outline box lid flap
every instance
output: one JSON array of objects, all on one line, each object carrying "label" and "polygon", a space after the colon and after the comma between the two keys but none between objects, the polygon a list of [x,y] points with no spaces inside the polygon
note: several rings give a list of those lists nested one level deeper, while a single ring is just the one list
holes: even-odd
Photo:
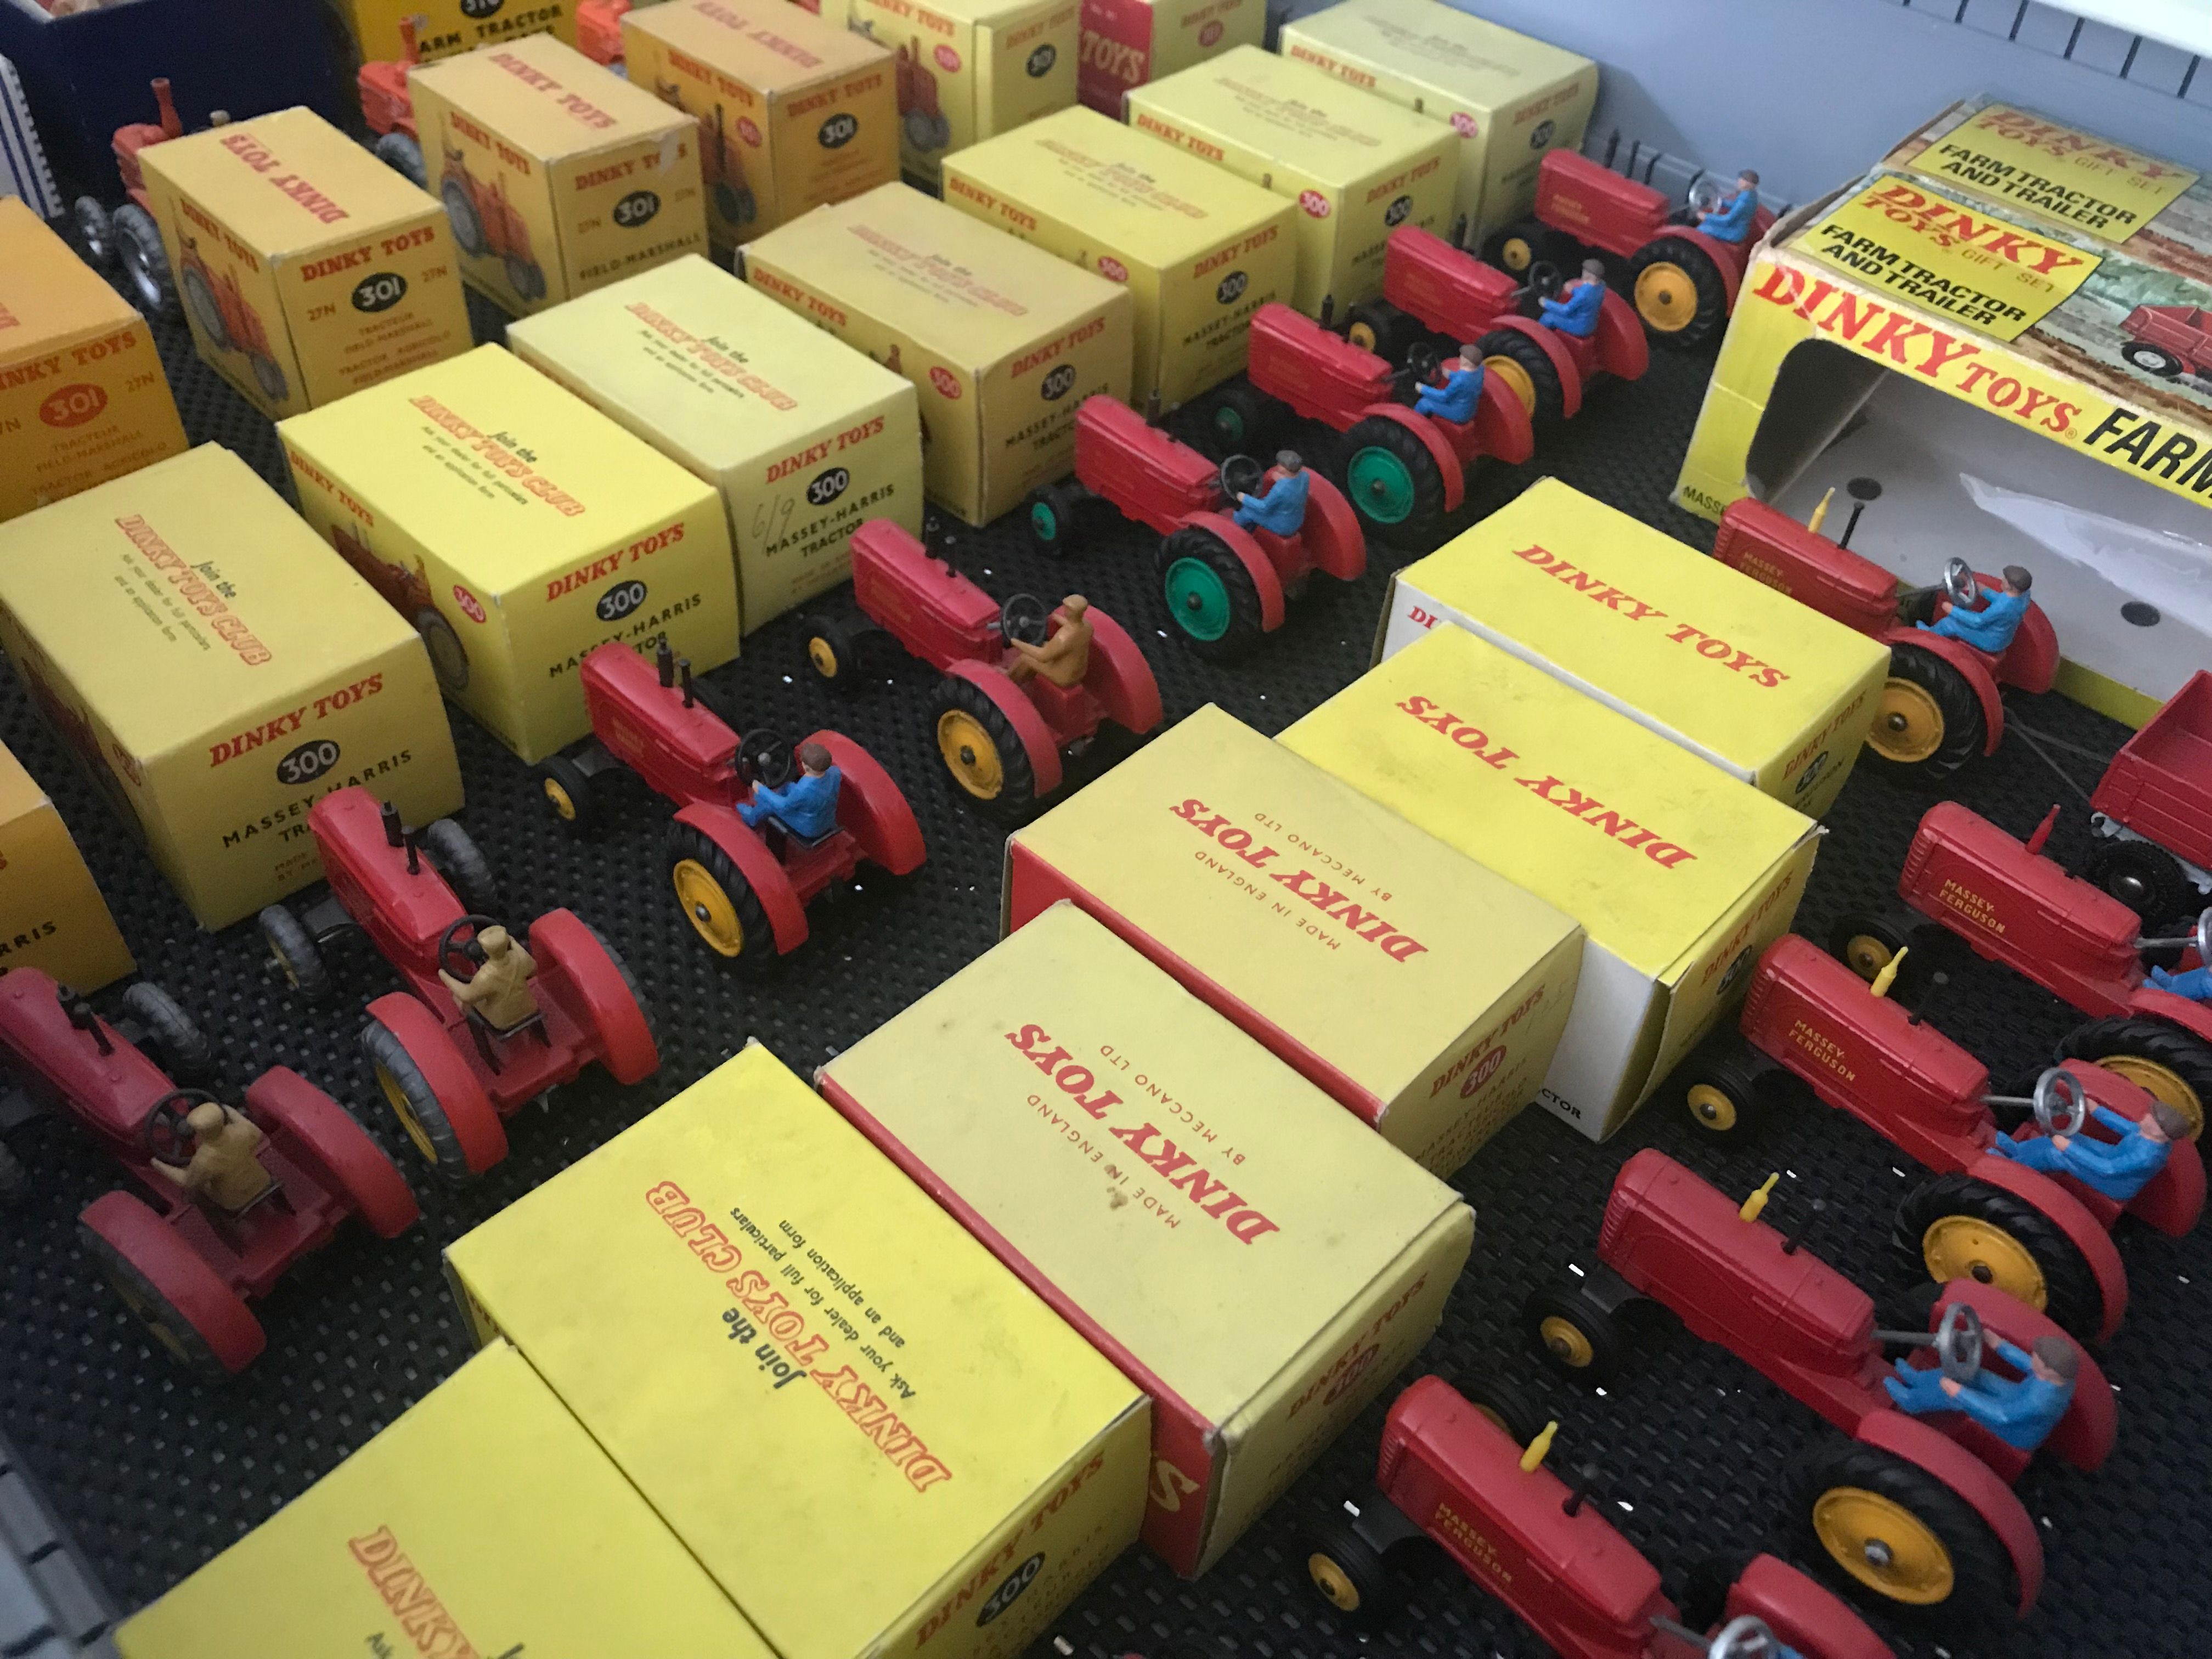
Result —
[{"label": "box lid flap", "polygon": [[754,89],[770,94],[881,65],[890,58],[890,52],[860,33],[840,27],[783,0],[665,0],[661,3],[639,8],[626,17],[625,27],[651,36],[714,69],[733,76]]},{"label": "box lid flap", "polygon": [[456,56],[412,70],[410,82],[431,87],[438,94],[502,138],[544,162],[587,154],[695,127],[694,118],[672,107],[549,34],[539,33]]}]

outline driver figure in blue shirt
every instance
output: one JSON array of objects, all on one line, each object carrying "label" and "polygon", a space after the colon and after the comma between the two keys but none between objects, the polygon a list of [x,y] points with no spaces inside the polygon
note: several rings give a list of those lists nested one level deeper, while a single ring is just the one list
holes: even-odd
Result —
[{"label": "driver figure in blue shirt", "polygon": [[1419,414],[1462,424],[1472,420],[1479,405],[1485,373],[1478,350],[1472,345],[1463,346],[1449,367],[1443,370],[1441,383],[1425,383],[1417,386],[1414,408]]},{"label": "driver figure in blue shirt", "polygon": [[1697,228],[1717,240],[1736,245],[1747,240],[1759,206],[1757,189],[1760,177],[1754,170],[1744,169],[1738,176],[1736,191],[1723,198],[1714,209],[1700,215]]},{"label": "driver figure in blue shirt", "polygon": [[2130,1203],[2165,1167],[2172,1142],[2187,1135],[2187,1121],[2178,1109],[2162,1101],[2154,1101],[2148,1114],[2139,1121],[2092,1102],[2087,1108],[2099,1121],[2118,1133],[2118,1140],[2108,1143],[2081,1134],[2025,1137],[1998,1136],[1991,1150],[2027,1167],[2045,1173],[2069,1175],[2116,1203]]},{"label": "driver figure in blue shirt", "polygon": [[1984,1334],[1993,1349],[2021,1374],[2017,1380],[2002,1378],[1985,1368],[1965,1384],[1947,1376],[1937,1368],[1917,1368],[1900,1359],[1894,1364],[1895,1375],[1883,1379],[1887,1391],[1899,1408],[1912,1414],[1951,1411],[1963,1412],[2006,1443],[2025,1452],[2036,1449],[2064,1416],[2072,1399],[2081,1357],[2073,1346],[2061,1337],[2040,1336],[2026,1351],[1990,1332]]},{"label": "driver figure in blue shirt", "polygon": [[2000,655],[2009,647],[2028,609],[2033,577],[2023,567],[2007,565],[2002,574],[2002,586],[1995,590],[1977,584],[1977,592],[1988,600],[1981,610],[1969,610],[1954,605],[1937,622],[1917,623],[1919,629],[1960,641],[1991,655]]},{"label": "driver figure in blue shirt", "polygon": [[1580,338],[1589,338],[1596,331],[1607,289],[1602,264],[1595,259],[1584,260],[1581,276],[1565,284],[1555,296],[1540,301],[1539,323],[1557,331]]},{"label": "driver figure in blue shirt", "polygon": [[826,746],[808,741],[796,751],[801,774],[781,790],[756,783],[750,801],[738,805],[738,811],[746,826],[757,828],[770,816],[803,840],[817,840],[836,827],[842,777]]},{"label": "driver figure in blue shirt", "polygon": [[1275,459],[1282,475],[1261,495],[1240,492],[1240,503],[1232,514],[1232,522],[1247,530],[1259,528],[1285,538],[1296,535],[1303,526],[1310,492],[1310,480],[1305,477],[1302,458],[1294,451],[1279,451]]},{"label": "driver figure in blue shirt", "polygon": [[2197,968],[2178,973],[2155,965],[2148,969],[2149,981],[2155,988],[2172,994],[2198,1001],[2212,1001],[2212,965],[2201,965]]}]

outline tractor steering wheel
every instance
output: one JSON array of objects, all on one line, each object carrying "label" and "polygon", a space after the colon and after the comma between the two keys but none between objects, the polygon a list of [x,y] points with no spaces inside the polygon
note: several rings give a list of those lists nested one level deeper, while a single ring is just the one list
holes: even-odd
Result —
[{"label": "tractor steering wheel", "polygon": [[2212,907],[2208,907],[2199,914],[2189,940],[2194,947],[2202,961],[2208,964],[2212,964]]},{"label": "tractor steering wheel", "polygon": [[2032,1094],[2035,1121],[2048,1136],[2072,1136],[2079,1133],[2087,1121],[2088,1113],[2085,1092],[2077,1077],[2061,1066],[2052,1066],[2039,1076]]},{"label": "tractor steering wheel", "polygon": [[1028,593],[1015,593],[1003,603],[1000,621],[1001,637],[1010,643],[1018,641],[1035,646],[1043,646],[1049,638],[1051,610],[1039,599]]},{"label": "tractor steering wheel", "polygon": [[1695,216],[1714,211],[1729,192],[1721,180],[1709,175],[1698,179],[1692,184],[1686,193],[1686,205]]},{"label": "tractor steering wheel", "polygon": [[[451,971],[456,963],[467,969],[466,973],[454,972],[453,976],[465,984],[472,981],[484,955],[477,940],[483,929],[498,925],[495,918],[472,913],[457,919],[447,927],[440,939],[434,962],[441,971]],[[464,929],[471,930],[471,937],[464,942],[457,938]]]},{"label": "tractor steering wheel", "polygon": [[1933,1346],[1944,1377],[1963,1384],[1971,1383],[1981,1370],[1984,1338],[1981,1320],[1972,1307],[1960,1301],[1947,1305],[1934,1336]]},{"label": "tractor steering wheel", "polygon": [[1768,1659],[1778,1651],[1779,1645],[1771,1629],[1762,1620],[1752,1615],[1741,1615],[1728,1622],[1715,1636],[1706,1651],[1705,1659]]},{"label": "tractor steering wheel", "polygon": [[781,788],[789,782],[795,769],[794,746],[781,734],[769,728],[757,728],[744,733],[738,743],[736,757],[739,779],[745,783],[762,785],[770,788]]},{"label": "tractor steering wheel", "polygon": [[211,1094],[198,1090],[175,1090],[155,1101],[142,1127],[141,1138],[144,1152],[156,1163],[176,1170],[188,1167],[194,1139],[186,1121],[191,1110],[201,1104],[221,1104]]},{"label": "tractor steering wheel", "polygon": [[1426,383],[1437,371],[1439,362],[1438,353],[1427,340],[1415,341],[1407,349],[1405,356],[1406,365],[1419,383]]},{"label": "tractor steering wheel", "polygon": [[1528,265],[1526,275],[1526,286],[1528,290],[1540,299],[1548,299],[1555,296],[1565,284],[1566,278],[1558,267],[1546,261],[1537,261]]},{"label": "tractor steering wheel", "polygon": [[1971,609],[1978,596],[1978,585],[1972,568],[1965,560],[1954,556],[1946,561],[1940,585],[1941,592],[1957,608]]},{"label": "tractor steering wheel", "polygon": [[1242,454],[1232,454],[1224,459],[1219,470],[1219,484],[1224,499],[1232,505],[1239,501],[1243,494],[1257,489],[1266,477],[1267,469],[1264,464],[1252,457]]}]

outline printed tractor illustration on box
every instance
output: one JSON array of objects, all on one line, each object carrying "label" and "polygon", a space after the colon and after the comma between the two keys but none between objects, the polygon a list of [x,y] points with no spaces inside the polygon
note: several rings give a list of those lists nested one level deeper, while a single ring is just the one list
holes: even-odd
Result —
[{"label": "printed tractor illustration on box", "polygon": [[1074,477],[1035,490],[1027,507],[1030,544],[1042,553],[1065,554],[1079,540],[1085,512],[1101,501],[1161,535],[1155,566],[1165,611],[1179,639],[1197,655],[1217,661],[1242,655],[1285,621],[1286,600],[1301,593],[1316,570],[1342,582],[1357,580],[1366,568],[1366,550],[1357,516],[1337,489],[1326,479],[1310,477],[1302,526],[1288,536],[1233,522],[1243,494],[1261,495],[1283,472],[1235,454],[1218,465],[1109,395],[1088,398],[1077,414]]},{"label": "printed tractor illustration on box", "polygon": [[2151,1112],[2152,1097],[2114,1073],[2079,1060],[2044,1073],[2030,1101],[1994,1094],[1988,1073],[1973,1056],[1887,997],[1887,978],[1873,987],[1807,939],[1785,934],[1760,957],[1736,1030],[1707,1040],[1675,1076],[1692,1121],[1717,1137],[1742,1138],[1809,1092],[1820,1101],[1849,1113],[1932,1172],[1899,1205],[1893,1237],[1909,1266],[1941,1283],[1965,1278],[1995,1285],[2084,1339],[2104,1340],[2117,1328],[2126,1304],[2126,1275],[2108,1233],[2124,1211],[2173,1237],[2191,1231],[2203,1212],[2205,1173],[2195,1146],[2173,1145],[2160,1171],[2124,1207],[2069,1177],[2045,1174],[1998,1153],[1996,1108],[2034,1113],[2014,1131],[2021,1139],[2051,1132],[2115,1138],[2087,1109],[2094,1103],[2139,1121]]},{"label": "printed tractor illustration on box", "polygon": [[411,568],[382,559],[344,522],[333,522],[329,532],[332,544],[350,567],[422,635],[441,688],[451,694],[465,690],[471,676],[465,647],[452,625],[437,609],[424,565],[419,558]]},{"label": "printed tractor illustration on box", "polygon": [[150,83],[159,115],[155,122],[126,125],[114,131],[112,151],[128,199],[112,211],[94,196],[81,196],[73,205],[72,220],[79,248],[93,268],[112,275],[119,268],[135,302],[148,316],[174,316],[176,301],[167,256],[149,204],[140,155],[145,149],[183,136],[184,126],[173,102],[170,82],[164,76]]},{"label": "printed tractor illustration on box", "polygon": [[[908,147],[925,153],[945,149],[951,140],[951,123],[941,109],[936,76],[923,60],[921,43],[918,35],[896,49],[895,55],[896,98],[902,131]],[[862,28],[872,36],[872,29]]]},{"label": "printed tractor illustration on box", "polygon": [[2130,340],[2119,349],[2122,359],[2140,370],[2167,380],[2187,376],[2212,379],[2212,309],[2186,305],[2141,305],[2122,321],[2121,327]]},{"label": "printed tractor illustration on box", "polygon": [[181,235],[177,281],[185,309],[209,345],[219,352],[235,352],[246,357],[257,386],[272,403],[283,404],[289,394],[288,380],[272,353],[265,327],[257,310],[244,298],[235,272],[228,269],[216,272],[204,262],[196,238]]},{"label": "printed tractor illustration on box", "polygon": [[[1936,1343],[1917,1333],[1877,1331],[1872,1298],[1824,1262],[1759,1219],[1774,1179],[1741,1206],[1654,1148],[1631,1156],[1613,1184],[1595,1265],[1533,1295],[1523,1312],[1531,1337],[1560,1370],[1595,1385],[1618,1374],[1630,1346],[1625,1316],[1655,1303],[1673,1310],[1696,1337],[1723,1346],[1839,1430],[1802,1463],[1795,1502],[1820,1549],[1855,1586],[1910,1610],[1983,1616],[2008,1607],[2025,1615],[2037,1601],[2044,1561],[2036,1525],[2011,1487],[2031,1458],[1961,1413],[1905,1413],[1885,1390],[1885,1346],[1916,1345],[1916,1366],[1940,1358],[1947,1375],[1967,1382],[1983,1368],[2005,1376],[2008,1364],[1982,1346],[1984,1333],[2024,1349],[2060,1333],[2050,1321],[1993,1288],[1963,1279],[1946,1287],[1928,1315]],[[2117,1409],[2110,1386],[2092,1358],[2080,1350],[2072,1396],[2044,1447],[2073,1466],[2092,1471],[2103,1462],[2116,1438]]]},{"label": "printed tractor illustration on box", "polygon": [[[757,214],[757,199],[748,183],[742,151],[727,134],[724,110],[718,100],[711,114],[697,116],[704,180],[715,213],[726,223],[740,227],[752,223]],[[672,81],[657,80],[654,93],[664,103],[683,110],[680,85]]]},{"label": "printed tractor illustration on box", "polygon": [[307,817],[328,882],[329,896],[298,914],[280,904],[264,909],[259,924],[272,956],[298,994],[312,1002],[329,999],[335,987],[325,950],[337,935],[358,927],[398,974],[408,988],[371,1001],[361,1041],[381,1089],[406,1135],[441,1174],[457,1179],[483,1173],[507,1154],[505,1119],[597,1061],[620,1084],[635,1084],[658,1069],[659,1056],[648,1013],[625,965],[593,929],[564,908],[544,912],[525,932],[496,923],[496,890],[484,858],[457,823],[440,818],[418,835],[404,830],[398,813],[356,785],[317,800]]},{"label": "printed tractor illustration on box", "polygon": [[2083,866],[2082,875],[2150,923],[2165,923],[2212,898],[2212,672],[2199,670],[2115,755],[2090,797],[2093,828],[2100,841]]},{"label": "printed tractor illustration on box", "polygon": [[439,190],[459,248],[470,258],[490,258],[502,260],[507,283],[522,302],[532,304],[548,292],[544,275],[532,252],[528,228],[507,197],[502,179],[479,180],[470,170],[465,155],[449,143],[446,148]]},{"label": "printed tractor illustration on box", "polygon": [[1726,191],[1716,181],[1703,178],[1691,188],[1687,206],[1677,212],[1664,193],[1567,149],[1547,151],[1539,167],[1536,206],[1533,217],[1494,234],[1485,245],[1484,258],[1517,275],[1540,263],[1572,270],[1591,250],[1625,263],[1623,276],[1637,313],[1654,341],[1686,349],[1717,337],[1732,313],[1750,252],[1773,222],[1774,214],[1760,207],[1741,242],[1727,242],[1695,228],[1695,217],[1716,205]]},{"label": "printed tractor illustration on box", "polygon": [[[902,877],[921,866],[927,852],[915,814],[894,780],[860,745],[835,731],[817,731],[796,744],[764,727],[738,733],[699,697],[687,661],[674,659],[664,640],[652,664],[620,642],[600,645],[585,658],[580,672],[594,735],[539,766],[538,782],[550,809],[576,833],[589,836],[609,809],[607,772],[629,769],[678,806],[670,836],[669,872],[678,902],[701,939],[725,961],[758,969],[799,948],[808,936],[807,905],[859,876],[864,863]],[[835,823],[810,837],[771,813],[750,826],[741,815],[761,787],[781,791],[798,772],[794,759],[813,744],[825,749],[838,775]]]},{"label": "printed tractor illustration on box", "polygon": [[0,974],[1,1129],[43,1110],[71,1116],[123,1166],[136,1190],[107,1192],[80,1214],[82,1243],[131,1312],[177,1361],[205,1376],[239,1372],[263,1350],[265,1334],[249,1304],[268,1295],[292,1267],[330,1242],[345,1220],[356,1218],[380,1237],[394,1237],[417,1219],[417,1204],[398,1170],[343,1108],[295,1071],[273,1066],[248,1085],[238,1108],[172,1079],[206,1070],[210,1059],[205,1037],[169,996],[143,981],[124,993],[125,1019],[111,1025],[84,1000],[34,968]]},{"label": "printed tractor illustration on box", "polygon": [[356,76],[357,89],[365,124],[374,137],[372,148],[375,155],[419,187],[428,183],[408,81],[409,72],[420,62],[417,42],[422,17],[410,16],[398,20],[403,48],[398,60],[364,63]]},{"label": "printed tractor illustration on box", "polygon": [[1613,1528],[1583,1480],[1565,1481],[1544,1467],[1558,1425],[1545,1422],[1522,1395],[1493,1378],[1471,1400],[1438,1376],[1418,1380],[1394,1402],[1383,1426],[1375,1485],[1316,1531],[1306,1555],[1309,1583],[1345,1622],[1371,1629],[1387,1619],[1400,1600],[1391,1558],[1430,1542],[1479,1586],[1506,1604],[1558,1654],[1577,1659],[1772,1659],[1784,1643],[1804,1659],[1889,1659],[1891,1650],[1845,1603],[1778,1558],[1763,1553],[1739,1562],[1722,1556],[1698,1565],[1681,1608],[1662,1595],[1660,1571]]},{"label": "printed tractor illustration on box", "polygon": [[2051,689],[2060,654],[2048,617],[2031,601],[2007,649],[1995,656],[1969,643],[1914,626],[1918,620],[1934,620],[1952,607],[1979,608],[1978,588],[1996,586],[1996,577],[1975,574],[1960,560],[1948,561],[1939,586],[1900,592],[1890,572],[1819,532],[1828,505],[1825,501],[1806,526],[1765,503],[1745,496],[1724,513],[1713,557],[1830,617],[1891,646],[1891,668],[1865,744],[1871,756],[1887,769],[1932,780],[1946,777],[1972,757],[1996,752],[2004,730],[2003,686],[2039,693]]},{"label": "printed tractor illustration on box", "polygon": [[857,685],[868,653],[886,636],[942,675],[929,714],[935,745],[951,780],[969,801],[987,811],[1017,817],[1061,787],[1065,757],[1085,751],[1109,720],[1137,737],[1152,732],[1164,719],[1159,691],[1148,662],[1124,628],[1100,608],[1066,604],[1054,611],[1033,596],[1016,593],[1000,605],[890,520],[870,520],[851,538],[854,594],[860,619],[820,611],[802,619],[810,663],[818,676],[836,686]]},{"label": "printed tractor illustration on box", "polygon": [[[2192,1140],[2199,1137],[2212,1095],[2212,1006],[2163,990],[2149,981],[2142,952],[2183,947],[2212,957],[2212,912],[2199,917],[2191,940],[2145,939],[2136,912],[2091,882],[2071,876],[2041,851],[2058,814],[2056,806],[2025,843],[1955,802],[1944,801],[1923,815],[1898,883],[1905,912],[1845,915],[1831,934],[1831,948],[1862,977],[1873,980],[1900,949],[1920,945],[1922,960],[1934,963],[1946,932],[1961,940],[1978,956],[2013,968],[2089,1018],[2058,1044],[2061,1057],[2096,1062],[2182,1113]],[[1902,986],[1917,983],[1908,964]]]}]

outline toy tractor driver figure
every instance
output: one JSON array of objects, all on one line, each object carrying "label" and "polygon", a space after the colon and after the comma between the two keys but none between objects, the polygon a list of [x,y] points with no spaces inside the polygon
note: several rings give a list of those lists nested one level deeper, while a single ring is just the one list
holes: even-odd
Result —
[{"label": "toy tractor driver figure", "polygon": [[1484,371],[1479,352],[1473,345],[1462,346],[1449,370],[1441,368],[1442,380],[1421,384],[1417,387],[1414,406],[1418,414],[1462,424],[1472,420],[1478,406],[1484,380]]},{"label": "toy tractor driver figure", "polygon": [[2200,1002],[2212,1001],[2212,964],[2204,964],[2185,971],[2177,972],[2158,966],[2152,966],[2148,970],[2149,981],[2155,987],[2170,994]]},{"label": "toy tractor driver figure", "polygon": [[2138,1121],[2094,1103],[2084,1103],[2087,1111],[2119,1136],[2110,1144],[2075,1133],[2057,1133],[2017,1139],[2007,1135],[1998,1135],[1992,1150],[2025,1166],[2048,1174],[2069,1176],[2122,1206],[2132,1201],[2165,1166],[2172,1142],[2187,1135],[2187,1121],[2179,1110],[2162,1101],[2154,1101],[2148,1114]]},{"label": "toy tractor driver figure", "polygon": [[1009,641],[1018,656],[1008,670],[1009,678],[1018,685],[1036,676],[1061,689],[1071,689],[1082,684],[1087,675],[1093,629],[1087,620],[1088,599],[1080,595],[1067,595],[1061,603],[1061,619],[1045,644],[1037,647],[1018,640]]},{"label": "toy tractor driver figure", "polygon": [[194,1199],[234,1214],[247,1208],[272,1187],[274,1179],[256,1155],[265,1138],[262,1131],[241,1113],[216,1101],[201,1099],[184,1118],[194,1144],[189,1161],[179,1168],[157,1158],[151,1166]]},{"label": "toy tractor driver figure", "polygon": [[471,957],[480,951],[482,958],[472,978],[463,981],[441,966],[438,975],[463,1012],[502,1036],[538,1018],[540,1008],[529,984],[536,971],[534,960],[502,926],[486,925],[474,936]]},{"label": "toy tractor driver figure", "polygon": [[[2042,1336],[2027,1351],[1988,1332],[1983,1334],[2000,1355],[2021,1373],[2017,1381],[1997,1377],[1979,1365],[1978,1344],[1973,1363],[1964,1367],[1916,1368],[1903,1359],[1894,1362],[1894,1376],[1883,1379],[1886,1389],[1899,1408],[1914,1415],[1948,1411],[1963,1412],[2006,1443],[2026,1452],[2037,1449],[2064,1416],[2071,1402],[2080,1361],[2077,1350],[2062,1337]],[[1962,1368],[1964,1377],[1949,1374]]]},{"label": "toy tractor driver figure", "polygon": [[1302,457],[1292,450],[1279,451],[1276,459],[1281,475],[1261,496],[1241,492],[1238,505],[1231,515],[1233,523],[1244,529],[1262,529],[1285,538],[1297,534],[1303,525],[1310,493],[1310,481],[1304,473]]},{"label": "toy tractor driver figure", "polygon": [[1984,607],[1977,611],[1954,605],[1935,623],[1918,623],[1918,628],[1961,641],[1993,656],[2001,655],[2009,647],[2029,606],[2033,575],[2021,566],[2007,565],[2002,574],[2002,586],[1994,590],[1976,583],[1976,592],[1987,600]]},{"label": "toy tractor driver figure", "polygon": [[1554,296],[1540,301],[1538,321],[1554,331],[1579,338],[1590,338],[1597,329],[1607,287],[1601,262],[1595,258],[1584,260],[1580,276],[1564,284]]},{"label": "toy tractor driver figure", "polygon": [[1723,198],[1713,209],[1700,215],[1696,227],[1705,234],[1725,243],[1740,244],[1747,239],[1759,208],[1758,190],[1760,177],[1755,170],[1745,169],[1738,174],[1736,191]]},{"label": "toy tractor driver figure", "polygon": [[750,801],[739,805],[737,810],[746,826],[758,829],[763,819],[771,817],[804,841],[817,841],[836,829],[842,776],[827,748],[819,743],[806,742],[797,750],[799,775],[781,790],[756,783]]}]

